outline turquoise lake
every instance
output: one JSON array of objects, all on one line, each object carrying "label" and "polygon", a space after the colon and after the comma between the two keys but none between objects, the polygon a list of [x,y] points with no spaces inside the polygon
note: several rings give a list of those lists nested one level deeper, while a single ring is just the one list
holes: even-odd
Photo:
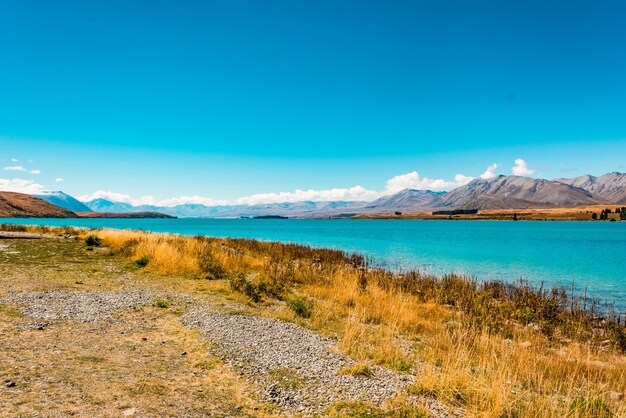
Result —
[{"label": "turquoise lake", "polygon": [[614,303],[622,310],[626,308],[626,222],[482,221],[361,220],[234,219],[3,219],[0,223],[16,223],[37,225],[97,227],[125,229],[135,229],[191,235],[199,234],[220,237],[240,237],[305,244],[313,246],[334,248],[364,254],[389,269],[403,269],[416,268],[435,273],[457,272],[471,275],[481,280],[498,279],[508,281],[527,280],[536,284],[575,286],[578,291],[588,288],[588,293],[607,302]]}]

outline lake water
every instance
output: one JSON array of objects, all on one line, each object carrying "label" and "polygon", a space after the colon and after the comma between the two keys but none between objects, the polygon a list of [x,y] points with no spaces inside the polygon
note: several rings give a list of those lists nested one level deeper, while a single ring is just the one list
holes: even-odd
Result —
[{"label": "lake water", "polygon": [[500,279],[514,282],[521,278],[537,284],[543,282],[549,285],[575,285],[579,291],[587,287],[589,294],[616,304],[622,310],[626,308],[626,222],[482,221],[362,220],[231,219],[3,219],[0,223],[15,223],[58,226],[62,225],[127,229],[140,229],[189,235],[200,234],[219,237],[240,237],[305,244],[313,246],[334,248],[364,254],[391,269],[417,268],[436,273],[458,272],[468,274],[481,279]]}]

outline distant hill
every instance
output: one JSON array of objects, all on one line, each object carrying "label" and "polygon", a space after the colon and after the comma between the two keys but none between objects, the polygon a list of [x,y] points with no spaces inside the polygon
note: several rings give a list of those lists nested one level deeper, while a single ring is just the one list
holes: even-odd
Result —
[{"label": "distant hill", "polygon": [[73,197],[61,191],[45,191],[38,194],[32,195],[48,202],[71,211],[76,212],[91,212],[91,209],[84,204]]},{"label": "distant hill", "polygon": [[270,215],[297,217],[315,216],[324,213],[336,212],[346,208],[359,207],[364,206],[365,202],[346,202],[342,201],[324,202],[314,202],[310,201],[300,202],[291,202],[253,205],[231,205],[209,206],[198,204],[185,204],[169,207],[150,205],[133,206],[129,204],[120,202],[114,202],[100,198],[84,203],[92,210],[98,212],[158,212],[178,217],[206,217],[231,218],[243,216],[250,217]]},{"label": "distant hill", "polygon": [[418,208],[435,208],[439,206],[446,192],[437,192],[426,190],[405,189],[397,193],[389,196],[385,196],[373,201],[365,206],[366,210],[383,211],[387,210],[391,211]]},{"label": "distant hill", "polygon": [[589,192],[612,203],[626,204],[626,173],[613,172],[601,176],[595,177],[590,175],[586,175],[570,179],[557,179],[557,181],[576,187],[580,188]]},{"label": "distant hill", "polygon": [[557,207],[571,207],[589,205],[607,202],[585,190],[557,181],[516,176],[507,176],[501,175],[491,179],[476,179],[463,186],[457,188],[449,192],[442,199],[440,207],[486,209]]},{"label": "distant hill", "polygon": [[157,212],[126,212],[122,213],[102,212],[78,212],[77,214],[82,218],[168,218],[173,219],[177,217]]},{"label": "distant hill", "polygon": [[30,217],[53,218],[75,218],[79,216],[73,212],[58,206],[52,204],[39,198],[26,194],[11,192],[4,192],[0,191],[0,217],[5,218],[23,218]]},{"label": "distant hill", "polygon": [[127,203],[119,202],[113,202],[102,198],[98,198],[84,203],[88,210],[82,212],[94,211],[95,212],[134,212],[135,207]]}]

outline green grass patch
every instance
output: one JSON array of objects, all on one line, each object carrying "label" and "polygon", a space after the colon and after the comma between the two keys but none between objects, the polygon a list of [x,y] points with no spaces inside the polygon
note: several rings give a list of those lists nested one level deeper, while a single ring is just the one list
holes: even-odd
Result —
[{"label": "green grass patch", "polygon": [[23,317],[24,315],[22,312],[12,306],[0,304],[0,314],[12,317]]},{"label": "green grass patch", "polygon": [[348,375],[366,377],[372,377],[374,374],[373,370],[365,363],[355,363],[357,364],[340,369],[336,374],[343,375]]},{"label": "green grass patch", "polygon": [[429,414],[423,408],[412,405],[393,405],[393,408],[387,409],[379,408],[368,402],[341,401],[335,403],[329,410],[328,416],[335,418],[341,417],[360,418],[428,418]]},{"label": "green grass patch", "polygon": [[153,306],[164,309],[169,307],[170,305],[168,301],[161,299],[155,299],[153,302]]},{"label": "green grass patch", "polygon": [[269,371],[269,374],[273,379],[278,386],[288,389],[296,389],[300,387],[304,384],[304,379],[298,374],[296,370],[289,368],[280,368]]},{"label": "green grass patch", "polygon": [[600,418],[610,418],[615,416],[611,411],[609,405],[598,399],[580,397],[573,400],[570,405],[570,411],[568,416],[577,417],[586,416]]},{"label": "green grass patch", "polygon": [[310,318],[313,313],[314,304],[312,300],[308,298],[296,297],[287,301],[289,308],[298,316],[304,318]]},{"label": "green grass patch", "polygon": [[136,267],[141,268],[143,268],[147,266],[150,260],[148,256],[143,256],[133,261],[133,263]]},{"label": "green grass patch", "polygon": [[102,240],[98,237],[94,235],[88,235],[84,240],[85,245],[88,247],[100,247],[102,244]]}]

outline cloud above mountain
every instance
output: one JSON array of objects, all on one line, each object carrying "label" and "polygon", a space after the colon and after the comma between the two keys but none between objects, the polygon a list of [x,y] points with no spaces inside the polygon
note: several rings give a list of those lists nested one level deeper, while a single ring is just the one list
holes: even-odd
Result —
[{"label": "cloud above mountain", "polygon": [[24,193],[38,193],[46,189],[44,188],[46,187],[31,180],[21,179],[20,178],[8,179],[0,178],[0,191],[8,191]]},{"label": "cloud above mountain", "polygon": [[[231,200],[218,199],[197,195],[173,197],[158,201],[154,196],[146,195],[137,198],[128,194],[107,190],[98,190],[90,194],[77,196],[78,200],[85,202],[100,198],[115,202],[127,203],[135,206],[146,205],[169,207],[186,204],[198,204],[207,206],[268,204],[277,203],[289,203],[305,201],[371,201],[381,197],[394,194],[404,189],[428,190],[437,191],[448,191],[467,184],[475,178],[458,172],[452,180],[437,178],[422,177],[418,171],[411,171],[388,179],[383,190],[371,190],[360,185],[344,188],[314,189],[297,189],[293,191],[271,192],[254,194]],[[5,190],[29,193],[36,193],[46,190],[45,186],[31,180],[21,179],[0,179],[0,190]],[[529,175],[534,172],[523,159],[517,158],[512,169],[513,174],[520,175]],[[486,171],[479,176],[484,180],[496,177],[495,171],[499,166],[496,162],[486,167]],[[4,167],[5,171],[30,171],[20,165]],[[58,176],[53,182],[60,183],[65,180]],[[39,174],[40,170],[31,170],[30,174]]]},{"label": "cloud above mountain", "polygon": [[133,200],[131,196],[126,194],[109,191],[99,190],[89,195],[75,196],[80,201],[90,201],[96,199],[104,199],[117,202],[129,203]]},{"label": "cloud above mountain", "polygon": [[382,195],[378,192],[369,190],[359,185],[349,188],[337,188],[322,190],[316,190],[312,189],[306,190],[300,190],[298,189],[293,192],[285,192],[257,194],[237,199],[235,203],[240,204],[280,203],[287,202],[310,201],[364,201],[376,199]]},{"label": "cloud above mountain", "polygon": [[169,207],[185,204],[200,204],[208,206],[223,205],[229,203],[225,200],[219,200],[198,196],[183,196],[171,198],[163,200],[158,200],[152,196],[143,196],[139,198],[134,198],[129,195],[111,191],[100,190],[88,195],[77,196],[78,201],[87,202],[96,199],[103,199],[115,202],[127,203],[135,206],[144,205],[151,205]]},{"label": "cloud above mountain", "polygon": [[128,203],[136,206],[141,205],[151,205],[169,207],[185,204],[201,204],[207,206],[216,206],[233,204],[242,205],[270,204],[275,203],[289,203],[305,201],[371,201],[386,195],[390,195],[404,189],[433,190],[437,191],[448,190],[464,185],[475,178],[458,173],[452,181],[421,177],[417,170],[390,178],[387,182],[383,191],[370,190],[360,185],[347,188],[315,189],[298,189],[288,192],[278,192],[260,193],[242,197],[231,201],[200,196],[196,195],[175,197],[159,201],[151,196],[144,196],[137,199],[127,194],[110,191],[100,190],[88,195],[78,196],[77,199],[84,202],[100,198],[116,202]]},{"label": "cloud above mountain", "polygon": [[421,177],[417,171],[413,171],[408,173],[396,176],[387,181],[385,190],[386,194],[392,194],[407,188],[419,190],[431,190],[436,191],[449,190],[466,184],[474,178],[461,174],[456,174],[454,181],[448,181],[441,179],[431,179],[427,177]]},{"label": "cloud above mountain", "polygon": [[225,200],[213,199],[195,195],[193,196],[181,196],[176,198],[172,198],[163,200],[156,203],[159,206],[170,207],[185,204],[199,204],[207,206],[211,206],[224,205],[229,202]]},{"label": "cloud above mountain", "polygon": [[485,180],[493,178],[496,176],[495,171],[499,166],[498,164],[494,163],[487,167],[485,172],[484,173],[480,175],[480,178]]},{"label": "cloud above mountain", "polygon": [[515,160],[515,164],[512,168],[512,173],[513,175],[522,176],[527,176],[533,174],[535,170],[529,168],[526,161],[520,158],[519,158]]}]

